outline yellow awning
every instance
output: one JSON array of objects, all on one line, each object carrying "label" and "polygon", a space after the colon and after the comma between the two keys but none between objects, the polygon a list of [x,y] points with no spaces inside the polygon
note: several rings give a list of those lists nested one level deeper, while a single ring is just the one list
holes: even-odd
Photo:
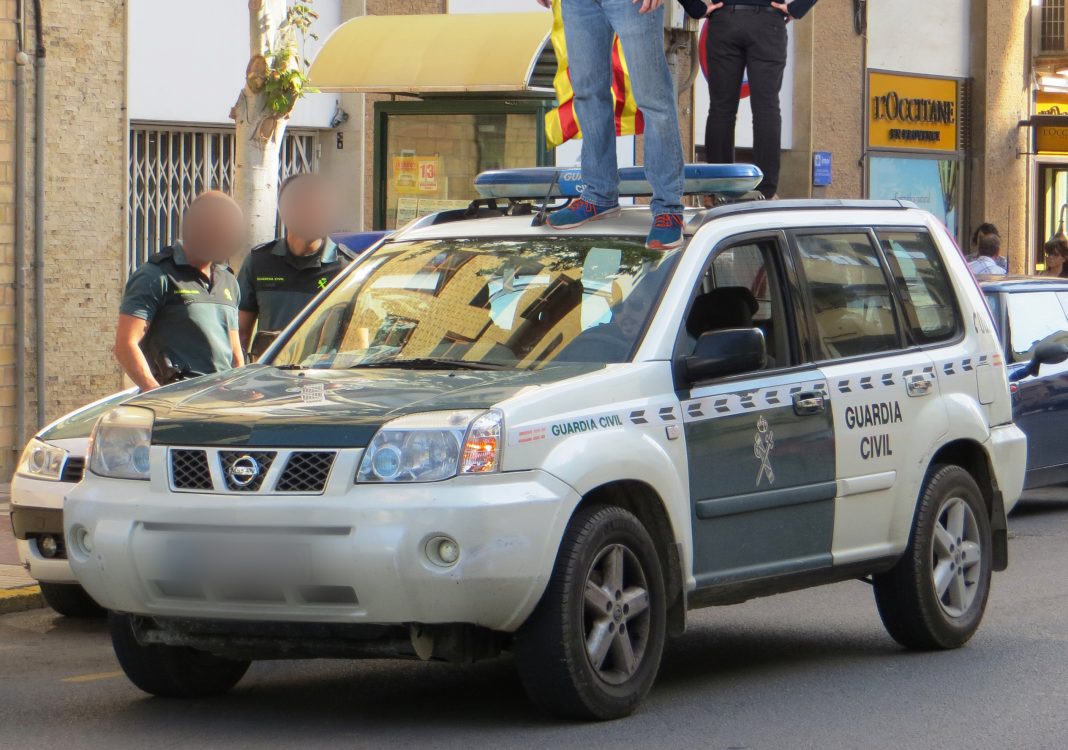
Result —
[{"label": "yellow awning", "polygon": [[551,93],[556,60],[549,39],[553,15],[548,12],[529,13],[380,16],[360,16],[344,23],[331,34],[314,60],[310,72],[311,85],[326,92],[435,94],[439,93],[526,92]]}]

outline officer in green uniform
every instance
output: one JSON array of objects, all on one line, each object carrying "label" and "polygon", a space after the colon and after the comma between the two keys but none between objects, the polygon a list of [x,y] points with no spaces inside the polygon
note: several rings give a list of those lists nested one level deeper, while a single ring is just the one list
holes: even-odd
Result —
[{"label": "officer in green uniform", "polygon": [[143,392],[178,380],[227,370],[244,364],[238,333],[239,286],[233,272],[223,263],[240,249],[245,237],[245,223],[241,209],[228,195],[212,191],[197,197],[185,211],[182,224],[182,240],[154,255],[131,275],[122,298],[114,354],[127,374]]},{"label": "officer in green uniform", "polygon": [[[350,250],[333,242],[328,236],[336,217],[336,197],[326,181],[314,174],[301,174],[290,177],[281,184],[279,195],[279,214],[286,231],[283,236],[253,249],[245,260],[238,275],[241,297],[239,318],[242,344],[253,357],[258,357],[277,336],[297,315],[355,256]],[[254,328],[259,331],[252,339]]]}]

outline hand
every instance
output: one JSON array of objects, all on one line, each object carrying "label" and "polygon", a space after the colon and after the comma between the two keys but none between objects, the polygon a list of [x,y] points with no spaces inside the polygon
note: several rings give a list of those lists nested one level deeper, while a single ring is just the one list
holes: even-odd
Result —
[{"label": "hand", "polygon": [[705,15],[705,17],[709,17],[717,10],[718,10],[724,6],[724,2],[706,2],[707,8]]},{"label": "hand", "polygon": [[642,3],[638,13],[645,14],[660,8],[663,4],[665,0],[632,0],[632,4]]},{"label": "hand", "polygon": [[773,0],[771,3],[771,7],[775,8],[784,14],[787,23],[791,20],[791,16],[789,12],[788,5],[786,2],[776,2]]},{"label": "hand", "polygon": [[540,5],[546,8],[551,9],[551,6],[552,0],[536,0]]}]

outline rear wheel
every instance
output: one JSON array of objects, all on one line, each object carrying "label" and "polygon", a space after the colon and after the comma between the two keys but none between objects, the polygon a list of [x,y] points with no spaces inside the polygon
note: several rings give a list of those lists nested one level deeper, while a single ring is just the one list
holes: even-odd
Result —
[{"label": "rear wheel", "polygon": [[103,618],[107,612],[96,603],[80,585],[74,584],[42,583],[38,583],[43,597],[48,606],[61,615],[73,618]]},{"label": "rear wheel", "polygon": [[109,612],[109,621],[113,646],[120,665],[131,682],[145,692],[161,697],[192,698],[213,696],[227,692],[239,681],[248,669],[250,662],[226,659],[191,648],[139,643],[135,637],[133,616]]},{"label": "rear wheel", "polygon": [[957,466],[939,466],[932,469],[925,483],[906,552],[892,570],[874,577],[874,590],[879,613],[890,635],[902,645],[915,649],[944,649],[960,647],[971,638],[982,620],[990,588],[992,547],[989,515],[979,487],[968,472]]},{"label": "rear wheel", "polygon": [[537,705],[556,716],[593,720],[620,718],[633,712],[652,685],[658,671],[666,634],[665,588],[659,560],[653,541],[637,517],[622,508],[601,506],[580,510],[568,525],[549,585],[538,607],[517,635],[515,650],[520,677],[528,694]]}]

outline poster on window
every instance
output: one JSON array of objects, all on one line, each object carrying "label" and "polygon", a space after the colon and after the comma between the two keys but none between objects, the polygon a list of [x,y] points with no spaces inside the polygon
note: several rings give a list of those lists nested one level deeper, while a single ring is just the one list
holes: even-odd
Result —
[{"label": "poster on window", "polygon": [[871,157],[869,161],[869,175],[868,194],[871,199],[897,199],[910,201],[940,219],[954,236],[959,236],[961,162],[954,160],[945,160],[892,157]]}]

